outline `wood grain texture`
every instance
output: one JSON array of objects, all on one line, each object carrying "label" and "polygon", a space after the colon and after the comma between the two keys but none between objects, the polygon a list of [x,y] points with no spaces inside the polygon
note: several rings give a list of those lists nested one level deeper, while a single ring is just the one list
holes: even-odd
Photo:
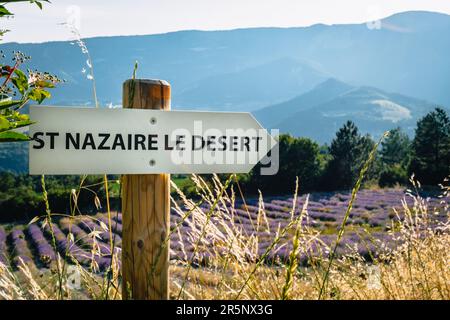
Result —
[{"label": "wood grain texture", "polygon": [[[122,201],[123,223],[122,248],[122,291],[124,299],[155,300],[164,300],[169,298],[168,270],[169,266],[169,244],[161,251],[161,246],[169,232],[170,222],[170,174],[151,174],[147,175],[122,175]],[[170,86],[167,82],[160,80],[139,80],[126,80],[123,86],[123,108],[170,110]]]}]

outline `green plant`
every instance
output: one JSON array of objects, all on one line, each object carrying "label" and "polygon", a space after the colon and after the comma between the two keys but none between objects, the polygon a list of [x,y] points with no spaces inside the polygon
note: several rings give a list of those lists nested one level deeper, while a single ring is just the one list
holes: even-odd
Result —
[{"label": "green plant", "polygon": [[[330,190],[349,189],[353,187],[358,180],[359,174],[368,156],[375,146],[375,142],[367,135],[361,135],[356,125],[351,121],[347,121],[338,131],[330,146],[330,152],[331,158],[326,167],[322,183],[324,188]],[[365,181],[372,179],[376,175],[377,169],[374,165],[365,175]],[[376,153],[374,156],[376,161],[377,156]]]},{"label": "green plant", "polygon": [[418,180],[425,185],[434,185],[440,183],[450,172],[450,118],[445,110],[440,108],[437,108],[418,121],[414,139],[412,143],[412,159],[409,168],[409,175],[415,174]]},{"label": "green plant", "polygon": [[[23,141],[30,140],[27,135],[16,130],[32,124],[27,114],[19,112],[28,102],[34,101],[40,104],[46,99],[52,97],[48,89],[54,88],[60,81],[57,77],[46,72],[34,71],[30,69],[24,71],[19,68],[31,58],[20,51],[14,51],[11,64],[6,62],[6,55],[1,50],[0,75],[1,86],[0,89],[0,142]],[[0,19],[13,15],[6,7],[4,3],[0,7]],[[42,8],[42,1],[37,1],[31,0],[30,3],[35,3],[40,8]],[[0,30],[0,37],[3,35],[10,30]],[[8,1],[7,3],[14,2],[20,1]]]},{"label": "green plant", "polygon": [[382,142],[381,147],[380,154],[380,158],[383,164],[389,166],[393,166],[399,164],[404,167],[408,164],[410,157],[411,142],[407,134],[403,132],[401,128],[399,127],[389,131],[390,133],[386,140]]},{"label": "green plant", "polygon": [[408,182],[408,177],[407,172],[405,168],[398,164],[390,166],[388,166],[381,171],[379,181],[378,183],[381,188],[387,187],[393,187],[398,184],[399,185],[406,185]]},{"label": "green plant", "polygon": [[238,179],[241,183],[246,193],[255,194],[260,190],[267,194],[277,194],[291,192],[289,182],[293,181],[294,177],[298,177],[302,183],[302,192],[307,192],[314,190],[318,187],[317,182],[321,174],[320,152],[318,144],[310,139],[301,137],[297,138],[286,134],[279,135],[279,169],[276,175],[261,175],[260,170],[263,164],[257,164],[249,174],[243,174],[239,175]]}]

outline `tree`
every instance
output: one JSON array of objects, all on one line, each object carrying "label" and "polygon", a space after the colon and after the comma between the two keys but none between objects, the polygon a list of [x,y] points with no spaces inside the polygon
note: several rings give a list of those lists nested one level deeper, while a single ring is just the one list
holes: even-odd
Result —
[{"label": "tree", "polygon": [[245,184],[248,191],[252,193],[259,189],[266,193],[279,194],[287,192],[290,193],[293,191],[295,184],[295,178],[299,177],[300,188],[302,192],[310,191],[315,189],[321,173],[320,171],[319,148],[318,144],[307,138],[296,138],[289,135],[280,135],[278,144],[279,150],[279,169],[277,174],[270,176],[268,175],[264,176],[260,175],[260,169],[261,165],[257,165],[251,172],[250,177],[241,179]]},{"label": "tree", "polygon": [[398,127],[390,131],[390,132],[386,139],[382,141],[381,146],[380,157],[382,169],[380,175],[379,182],[378,182],[381,187],[391,187],[398,184],[403,185],[408,183],[408,177],[407,168],[409,164],[411,153],[411,142],[408,136]]},{"label": "tree", "polygon": [[283,159],[287,166],[282,166],[281,179],[287,182],[292,181],[292,186],[288,185],[288,186],[291,191],[295,181],[295,177],[299,177],[299,183],[302,191],[309,191],[314,189],[317,185],[317,180],[320,174],[319,169],[320,169],[319,154],[319,145],[308,138],[294,138],[288,148],[288,151],[286,155]]},{"label": "tree", "polygon": [[[325,189],[331,190],[352,188],[356,181],[363,165],[374,145],[373,140],[368,136],[361,136],[355,124],[351,121],[347,121],[338,131],[330,146],[330,153],[331,159],[326,166],[326,170],[322,184]],[[371,169],[368,175],[369,178],[375,175],[375,170]]]},{"label": "tree", "polygon": [[402,164],[406,165],[410,158],[410,152],[411,142],[407,134],[402,131],[399,126],[396,128],[390,131],[388,137],[384,140],[383,140],[381,144],[380,157],[383,164],[390,166],[398,164]]},{"label": "tree", "polygon": [[427,185],[435,185],[442,182],[445,177],[449,175],[450,171],[450,120],[445,110],[437,108],[418,121],[414,139],[412,145],[412,159],[409,168],[409,173],[414,174],[421,183]]}]

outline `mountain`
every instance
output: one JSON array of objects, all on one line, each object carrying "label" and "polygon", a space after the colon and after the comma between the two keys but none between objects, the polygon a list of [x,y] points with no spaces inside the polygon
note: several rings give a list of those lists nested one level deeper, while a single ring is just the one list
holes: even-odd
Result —
[{"label": "mountain", "polygon": [[[254,113],[255,117],[262,122],[267,124],[271,128],[276,128],[285,133],[289,133],[295,136],[306,136],[322,143],[329,143],[334,136],[336,131],[348,120],[352,120],[364,134],[368,133],[378,139],[385,131],[398,126],[402,127],[409,135],[413,136],[415,126],[418,119],[434,108],[436,104],[402,95],[395,93],[389,93],[374,87],[362,86],[351,86],[334,79],[330,79],[308,92],[284,103],[264,108]],[[273,120],[269,119],[271,115]]]},{"label": "mountain", "polygon": [[[135,60],[139,61],[138,77],[166,79],[172,84],[172,104],[174,108],[191,108],[248,111],[291,99],[303,92],[308,91],[324,77],[334,77],[347,83],[372,86],[388,92],[394,92],[450,106],[450,58],[450,15],[427,12],[405,12],[385,18],[378,24],[316,25],[298,28],[259,28],[224,31],[183,31],[157,35],[104,37],[90,38],[85,41],[93,60],[98,95],[102,104],[121,104],[121,83],[131,76]],[[81,70],[86,67],[86,57],[77,46],[68,41],[36,44],[24,44],[10,43],[0,45],[0,49],[7,54],[13,50],[20,50],[32,56],[30,67],[52,72],[67,80],[67,83],[54,90],[52,104],[92,104],[92,83]]]},{"label": "mountain", "polygon": [[299,61],[295,59],[285,57],[257,66],[234,72],[212,76],[194,83],[192,87],[178,94],[177,107],[186,109],[193,108],[198,108],[204,105],[204,100],[211,101],[207,106],[208,109],[231,110],[254,110],[271,101],[271,104],[283,101],[287,97],[291,97],[307,91],[311,89],[316,85],[326,79],[327,75],[306,62]]},{"label": "mountain", "polygon": [[15,143],[0,143],[0,172],[9,171],[20,173],[28,172],[28,142],[17,142]]},{"label": "mountain", "polygon": [[262,125],[266,127],[272,128],[285,118],[289,118],[294,113],[311,108],[311,107],[325,102],[332,99],[341,94],[351,89],[352,86],[336,79],[330,78],[306,93],[298,96],[290,100],[254,111],[253,114]]}]

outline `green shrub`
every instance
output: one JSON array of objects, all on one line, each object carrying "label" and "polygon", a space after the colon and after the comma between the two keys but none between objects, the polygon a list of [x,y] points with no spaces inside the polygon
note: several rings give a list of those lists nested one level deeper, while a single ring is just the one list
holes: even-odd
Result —
[{"label": "green shrub", "polygon": [[384,170],[380,173],[379,184],[380,187],[392,187],[398,185],[406,185],[408,182],[408,175],[406,169],[399,165],[395,165],[393,166],[389,166],[383,169]]}]

